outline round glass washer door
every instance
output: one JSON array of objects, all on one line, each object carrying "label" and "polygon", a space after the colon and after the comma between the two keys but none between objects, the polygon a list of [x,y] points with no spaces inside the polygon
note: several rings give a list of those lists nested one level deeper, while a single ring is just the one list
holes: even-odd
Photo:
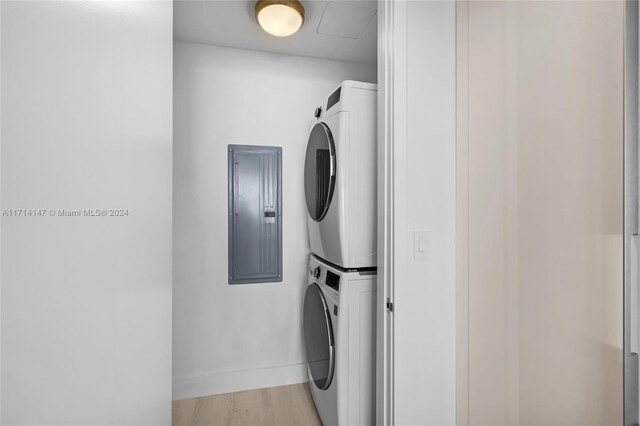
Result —
[{"label": "round glass washer door", "polygon": [[306,153],[304,181],[305,179],[305,194],[307,207],[309,214],[313,220],[319,222],[324,218],[328,211],[332,198],[335,184],[336,174],[336,159],[334,141],[329,127],[323,123],[317,123],[312,129],[309,138]]},{"label": "round glass washer door", "polygon": [[307,361],[311,377],[318,388],[322,390],[326,390],[330,386],[333,376],[335,364],[335,346],[330,314],[324,297],[321,290],[317,284],[310,284],[307,288],[304,300],[304,330]]}]

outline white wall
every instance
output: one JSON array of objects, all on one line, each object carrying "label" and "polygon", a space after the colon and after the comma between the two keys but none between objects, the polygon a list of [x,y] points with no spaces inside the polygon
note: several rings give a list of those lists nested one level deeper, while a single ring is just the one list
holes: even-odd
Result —
[{"label": "white wall", "polygon": [[3,424],[137,424],[170,424],[171,388],[171,210],[172,76],[172,4],[168,2],[1,2],[2,143],[1,159],[2,209],[129,209],[128,217],[53,217],[2,217],[1,382]]},{"label": "white wall", "polygon": [[[174,167],[174,399],[307,381],[303,353],[302,300],[306,283],[308,244],[303,183],[303,166],[307,139],[313,112],[342,80],[349,79],[376,82],[376,66],[322,60],[177,42],[174,49],[175,96],[174,119],[175,126]],[[240,285],[228,286],[227,281],[227,144],[277,145],[283,147],[283,267],[284,279],[282,283]]]},{"label": "white wall", "polygon": [[[453,425],[456,421],[456,285],[455,277],[456,147],[456,57],[455,1],[395,1],[385,3],[383,21],[393,23],[391,42],[393,48],[392,67],[385,67],[385,75],[380,77],[387,89],[392,84],[393,125],[384,136],[388,144],[393,182],[388,208],[390,213],[387,232],[393,251],[384,255],[390,269],[378,272],[390,282],[390,293],[394,306],[390,327],[393,338],[391,399],[393,423],[400,425]],[[426,235],[426,256],[414,256],[416,232]]]}]

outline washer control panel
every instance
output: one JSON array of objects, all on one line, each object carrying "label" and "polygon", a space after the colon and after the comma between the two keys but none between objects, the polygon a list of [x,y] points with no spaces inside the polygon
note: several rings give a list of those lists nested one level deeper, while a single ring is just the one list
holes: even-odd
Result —
[{"label": "washer control panel", "polygon": [[309,268],[309,275],[315,278],[319,284],[325,284],[337,292],[339,292],[340,282],[340,275],[337,274],[319,265],[314,267],[313,263]]}]

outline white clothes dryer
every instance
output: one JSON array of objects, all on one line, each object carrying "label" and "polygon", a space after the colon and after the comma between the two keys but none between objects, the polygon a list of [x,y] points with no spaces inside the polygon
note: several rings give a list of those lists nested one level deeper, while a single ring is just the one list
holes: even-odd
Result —
[{"label": "white clothes dryer", "polygon": [[323,108],[317,108],[316,115],[308,140],[305,163],[305,195],[308,213],[308,228],[311,251],[321,258],[346,269],[376,266],[377,248],[376,234],[377,218],[377,152],[376,125],[377,85],[345,80],[328,98]]}]

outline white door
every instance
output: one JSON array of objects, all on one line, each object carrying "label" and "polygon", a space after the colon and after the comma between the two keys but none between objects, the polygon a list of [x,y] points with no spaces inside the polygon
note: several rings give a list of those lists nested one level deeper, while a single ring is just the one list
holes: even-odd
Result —
[{"label": "white door", "polygon": [[468,247],[458,258],[460,278],[458,310],[467,314],[458,328],[466,361],[459,364],[460,385],[458,423],[473,425],[611,425],[623,422],[623,320],[624,72],[624,2],[599,1],[466,1],[458,3],[459,155],[464,155],[459,170],[459,188],[464,194],[457,214],[465,232],[458,235],[458,242]]},{"label": "white door", "polygon": [[2,201],[2,209],[45,209],[44,216],[2,216],[2,295],[1,424],[53,424],[168,425],[171,421],[172,282],[171,278],[172,174],[173,2],[63,1],[22,2],[2,1],[0,7],[2,110]]}]

